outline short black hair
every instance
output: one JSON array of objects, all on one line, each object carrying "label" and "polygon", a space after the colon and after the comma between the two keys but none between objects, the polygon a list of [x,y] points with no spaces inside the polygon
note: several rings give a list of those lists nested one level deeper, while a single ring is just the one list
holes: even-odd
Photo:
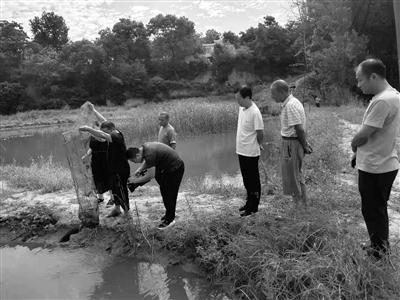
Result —
[{"label": "short black hair", "polygon": [[244,99],[248,97],[251,99],[252,99],[252,91],[250,87],[248,86],[242,86],[239,90],[239,92],[242,98]]},{"label": "short black hair", "polygon": [[369,77],[374,73],[381,77],[385,79],[386,77],[386,67],[384,63],[379,59],[374,58],[370,58],[365,60],[359,64],[359,67],[362,73],[368,77]]},{"label": "short black hair", "polygon": [[126,158],[128,159],[132,159],[136,157],[137,153],[139,153],[139,148],[135,147],[131,147],[127,149],[126,154]]},{"label": "short black hair", "polygon": [[101,129],[102,129],[106,128],[110,130],[114,130],[116,128],[114,123],[110,121],[105,121],[101,123],[100,128]]}]

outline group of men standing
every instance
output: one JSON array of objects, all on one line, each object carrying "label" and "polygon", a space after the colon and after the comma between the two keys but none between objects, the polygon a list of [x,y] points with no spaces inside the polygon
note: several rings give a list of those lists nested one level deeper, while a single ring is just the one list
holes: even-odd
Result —
[{"label": "group of men standing", "polygon": [[[399,161],[395,144],[400,128],[400,101],[399,92],[389,85],[386,79],[386,68],[382,61],[375,59],[366,59],[356,69],[356,80],[363,93],[374,95],[364,115],[362,126],[351,142],[351,146],[354,153],[351,163],[353,168],[357,166],[359,191],[361,196],[362,212],[370,238],[370,245],[365,248],[368,254],[379,259],[389,251],[389,223],[387,205],[393,183],[399,168]],[[150,181],[154,174],[159,186],[166,212],[161,219],[160,230],[174,224],[176,203],[179,188],[184,172],[184,164],[175,150],[176,146],[176,132],[169,123],[168,114],[162,113],[159,117],[160,130],[157,142],[148,142],[139,147],[126,149],[124,138],[122,134],[113,123],[108,121],[90,105],[91,109],[101,122],[100,130],[83,125],[79,130],[88,132],[99,141],[107,143],[109,182],[103,186],[99,184],[98,190],[104,191],[104,186],[109,186],[112,191],[115,206],[110,216],[116,216],[121,213],[120,208],[129,211],[128,188],[132,191],[137,187]],[[306,131],[306,117],[303,104],[292,95],[288,83],[283,80],[275,80],[271,86],[271,96],[277,102],[281,103],[281,112],[280,117],[281,155],[280,159],[283,193],[292,196],[295,209],[307,207],[308,201],[304,177],[302,171],[304,156],[313,152],[307,140]],[[257,212],[261,196],[261,186],[258,164],[263,146],[264,123],[260,111],[252,99],[252,91],[250,87],[244,86],[234,92],[239,105],[236,141],[236,151],[245,189],[247,193],[245,204],[239,208],[242,217],[246,217]],[[128,183],[130,173],[128,160],[142,165],[135,171],[135,178]]]},{"label": "group of men standing", "polygon": [[[357,84],[364,94],[373,95],[364,115],[361,128],[353,138],[351,144],[354,155],[351,160],[351,166],[358,168],[358,186],[361,197],[361,208],[371,243],[363,246],[369,256],[379,259],[389,253],[389,220],[387,206],[392,186],[399,169],[399,161],[395,142],[400,130],[400,93],[386,81],[386,68],[380,59],[367,59],[358,65],[356,69],[356,76]],[[271,89],[271,95],[273,99],[281,104],[281,169],[283,193],[293,197],[295,208],[306,207],[308,203],[302,168],[304,155],[312,153],[312,149],[306,138],[306,120],[305,113],[302,103],[291,94],[289,85],[283,79],[272,82]],[[247,191],[247,197],[246,204],[240,208],[244,216],[257,212],[260,194],[259,174],[257,162],[260,155],[256,147],[262,150],[262,129],[261,114],[251,99],[251,92],[247,86],[239,90],[240,97],[238,101],[241,107],[239,114],[237,137],[237,152],[244,184]]]},{"label": "group of men standing", "polygon": [[[291,195],[294,201],[295,207],[303,206],[307,206],[307,200],[306,189],[302,169],[304,155],[312,152],[311,145],[307,142],[305,133],[306,121],[305,112],[302,103],[291,94],[289,85],[283,80],[275,80],[271,86],[271,95],[274,100],[281,103],[282,110],[281,111],[281,165],[283,192],[286,195]],[[236,143],[236,152],[238,156],[240,168],[245,188],[247,192],[246,202],[239,210],[242,216],[246,216],[257,213],[261,195],[261,187],[258,163],[263,146],[263,138],[264,124],[261,113],[256,105],[252,100],[252,91],[249,87],[245,86],[235,91],[238,102],[240,106],[238,119]]]}]

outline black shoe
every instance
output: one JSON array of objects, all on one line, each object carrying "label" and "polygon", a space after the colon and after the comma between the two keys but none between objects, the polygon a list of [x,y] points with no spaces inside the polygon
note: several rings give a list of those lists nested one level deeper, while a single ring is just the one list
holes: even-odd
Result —
[{"label": "black shoe", "polygon": [[139,186],[139,184],[133,183],[128,183],[127,186],[130,192],[133,193],[138,186]]},{"label": "black shoe", "polygon": [[169,227],[174,225],[175,224],[175,220],[170,221],[172,222],[164,221],[158,226],[159,231],[160,230],[163,230]]},{"label": "black shoe", "polygon": [[249,216],[254,214],[258,211],[253,211],[247,210],[243,212],[239,215],[242,217]]},{"label": "black shoe", "polygon": [[239,208],[240,213],[242,211],[243,211],[247,210],[247,206],[245,205],[243,205],[243,206]]}]

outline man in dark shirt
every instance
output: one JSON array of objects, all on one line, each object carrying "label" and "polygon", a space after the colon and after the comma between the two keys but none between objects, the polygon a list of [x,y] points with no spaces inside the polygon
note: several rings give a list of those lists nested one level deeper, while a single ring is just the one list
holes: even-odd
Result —
[{"label": "man in dark shirt", "polygon": [[161,219],[162,223],[157,227],[160,229],[164,229],[174,224],[175,217],[176,203],[179,188],[184,172],[184,163],[181,159],[176,151],[170,147],[162,143],[156,142],[148,142],[137,148],[129,148],[126,155],[129,160],[136,163],[143,163],[136,171],[134,175],[138,176],[144,173],[148,168],[155,167],[156,169],[155,176],[156,180],[160,187],[161,194],[166,211],[165,215]]},{"label": "man in dark shirt", "polygon": [[100,130],[95,129],[88,126],[83,126],[79,128],[79,130],[88,132],[96,137],[104,139],[109,143],[108,152],[108,166],[110,173],[111,187],[115,206],[111,213],[107,217],[114,217],[121,214],[121,205],[125,212],[129,212],[129,200],[128,196],[127,183],[130,173],[130,169],[129,164],[126,158],[126,147],[124,138],[121,132],[115,128],[115,124],[109,121],[105,121],[101,123]]}]

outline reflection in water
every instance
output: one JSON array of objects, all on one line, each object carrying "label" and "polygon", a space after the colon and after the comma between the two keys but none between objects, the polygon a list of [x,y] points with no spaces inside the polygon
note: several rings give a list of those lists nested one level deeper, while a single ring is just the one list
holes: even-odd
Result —
[{"label": "reflection in water", "polygon": [[165,267],[159,264],[154,264],[146,262],[138,262],[135,260],[122,259],[103,269],[103,281],[96,286],[91,298],[92,299],[138,299],[183,300],[212,299],[207,283],[201,279],[196,274],[184,271],[181,267],[173,266]]},{"label": "reflection in water", "polygon": [[0,269],[0,284],[1,288],[0,299],[161,299],[172,299],[176,300],[185,299],[191,300],[204,299],[217,299],[211,294],[209,285],[195,273],[180,266],[166,266],[144,262],[139,262],[135,259],[121,258],[113,260],[107,255],[102,253],[94,253],[87,249],[79,249],[69,250],[64,248],[46,249],[40,247],[31,249],[25,246],[0,247],[0,256],[1,260]]},{"label": "reflection in water", "polygon": [[4,247],[0,248],[1,260],[1,277],[1,299],[87,299],[92,292],[94,284],[101,280],[101,269],[105,262],[105,257],[93,255],[80,249],[72,251],[61,249],[50,249],[36,248],[32,250],[24,246],[18,246],[13,248]]}]

